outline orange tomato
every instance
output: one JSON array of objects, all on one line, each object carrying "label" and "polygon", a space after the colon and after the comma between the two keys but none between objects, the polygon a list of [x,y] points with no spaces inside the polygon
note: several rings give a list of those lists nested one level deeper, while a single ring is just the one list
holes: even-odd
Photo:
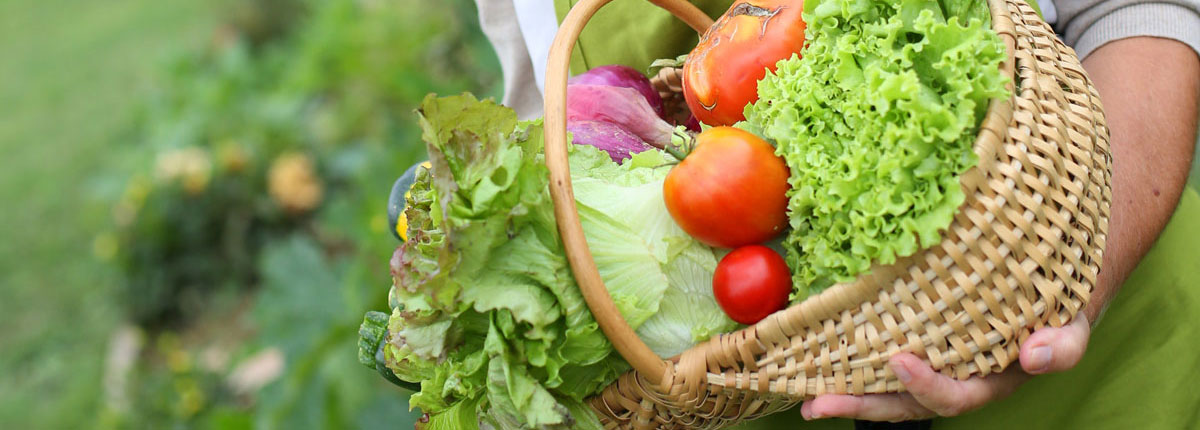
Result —
[{"label": "orange tomato", "polygon": [[684,65],[683,92],[690,110],[701,122],[713,126],[731,125],[745,119],[743,112],[745,106],[757,100],[757,82],[764,77],[768,70],[774,71],[778,62],[800,52],[804,44],[805,25],[801,16],[804,2],[795,0],[739,0],[704,34],[699,43],[689,55]]},{"label": "orange tomato", "polygon": [[758,243],[768,240],[782,232],[787,226],[787,196],[789,172],[785,162],[774,153],[774,148],[766,141],[746,131],[730,127],[716,127],[699,133],[694,150],[669,172],[664,182],[664,200],[669,213],[681,228],[696,239],[712,246],[731,248]]}]

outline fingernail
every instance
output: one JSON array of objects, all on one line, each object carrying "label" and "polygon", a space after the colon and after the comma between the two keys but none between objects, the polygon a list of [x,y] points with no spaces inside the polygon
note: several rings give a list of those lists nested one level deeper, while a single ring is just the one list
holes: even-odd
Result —
[{"label": "fingernail", "polygon": [[1052,350],[1050,346],[1045,345],[1043,346],[1035,347],[1032,351],[1030,357],[1031,362],[1029,366],[1032,372],[1041,372],[1047,370],[1052,358]]},{"label": "fingernail", "polygon": [[903,384],[907,385],[911,381],[912,377],[910,373],[903,364],[899,363],[893,362],[891,367],[893,371],[897,377]]}]

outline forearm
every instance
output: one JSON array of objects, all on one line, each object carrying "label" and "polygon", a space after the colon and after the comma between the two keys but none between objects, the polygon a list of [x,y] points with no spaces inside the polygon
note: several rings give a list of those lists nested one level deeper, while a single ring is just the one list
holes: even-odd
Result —
[{"label": "forearm", "polygon": [[1192,49],[1178,41],[1149,37],[1136,37],[1111,42],[1092,52],[1083,62],[1101,97],[1111,135],[1110,142],[1113,157],[1112,202],[1108,235],[1101,268],[1091,302],[1084,313],[1094,322],[1102,308],[1116,293],[1120,286],[1151,247],[1173,213],[1185,185],[1194,150],[1200,94],[1200,59]]}]

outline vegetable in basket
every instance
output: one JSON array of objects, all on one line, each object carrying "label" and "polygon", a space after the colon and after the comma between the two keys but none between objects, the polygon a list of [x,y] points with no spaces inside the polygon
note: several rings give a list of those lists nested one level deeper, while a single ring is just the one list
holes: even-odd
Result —
[{"label": "vegetable in basket", "polygon": [[773,142],[791,170],[788,210],[792,229],[784,243],[796,287],[792,300],[798,301],[837,282],[850,282],[876,263],[889,264],[940,242],[940,230],[947,227],[965,198],[958,177],[978,162],[972,144],[990,99],[1007,95],[999,65],[1005,57],[1005,46],[985,21],[960,15],[987,17],[987,7],[979,0],[946,1],[920,0],[881,1],[825,0],[807,2],[805,14],[809,39],[803,57],[784,60],[758,84],[759,101],[746,108],[747,126]]},{"label": "vegetable in basket", "polygon": [[717,267],[713,277],[713,289],[715,298],[725,312],[734,320],[743,324],[754,324],[771,314],[785,308],[792,288],[790,271],[782,257],[772,249],[761,245],[748,245],[736,249],[723,257]]},{"label": "vegetable in basket", "polygon": [[670,143],[675,128],[659,117],[638,91],[630,88],[601,85],[578,85],[567,85],[567,122],[586,121],[600,121],[618,125],[653,146],[661,148]]},{"label": "vegetable in basket", "polygon": [[592,69],[568,79],[568,85],[597,85],[630,88],[638,91],[653,110],[661,118],[666,119],[663,106],[663,100],[659,94],[653,87],[649,79],[640,72],[627,66],[619,65],[604,65]]},{"label": "vegetable in basket", "polygon": [[[406,203],[407,241],[396,250],[391,266],[394,282],[389,299],[392,310],[386,324],[377,316],[364,320],[365,349],[382,342],[384,367],[401,381],[420,383],[420,390],[409,402],[431,415],[424,428],[470,429],[484,423],[494,428],[599,429],[599,422],[583,402],[628,369],[593,319],[573,279],[557,231],[542,153],[542,130],[539,122],[518,122],[514,111],[467,95],[426,99],[419,112],[432,168],[418,169]],[[661,199],[666,157],[657,150],[638,153],[623,164],[614,163],[607,154],[591,146],[573,145],[570,158],[579,213],[598,268],[620,312],[658,355],[673,356],[697,342],[735,327],[712,298],[709,284],[718,259],[712,249],[692,239],[674,224]],[[374,369],[376,351],[362,350],[359,359]]]},{"label": "vegetable in basket", "polygon": [[780,234],[787,225],[787,207],[788,170],[783,160],[776,156],[771,145],[757,136],[740,129],[729,127],[715,127],[696,135],[694,148],[688,153],[675,155],[682,160],[672,168],[663,185],[663,193],[667,209],[680,227],[697,239],[712,246],[731,248],[763,242]]},{"label": "vegetable in basket", "polygon": [[802,18],[803,0],[739,0],[704,34],[699,43],[688,56],[683,69],[683,92],[688,106],[698,120],[711,126],[728,126],[744,120],[743,109],[758,98],[757,83],[769,70],[774,72],[777,62],[800,53],[805,43],[805,24]]},{"label": "vegetable in basket", "polygon": [[624,161],[634,154],[651,149],[651,145],[661,148],[670,142],[674,128],[664,120],[663,101],[653,88],[649,79],[634,69],[619,65],[608,65],[595,68],[568,79],[568,130],[573,136],[573,143],[594,146],[608,152],[613,161]]},{"label": "vegetable in basket", "polygon": [[610,122],[591,120],[574,120],[567,123],[567,131],[571,134],[574,144],[584,144],[601,149],[608,153],[611,159],[616,162],[625,161],[633,156],[631,155],[653,149],[637,136],[619,125]]}]

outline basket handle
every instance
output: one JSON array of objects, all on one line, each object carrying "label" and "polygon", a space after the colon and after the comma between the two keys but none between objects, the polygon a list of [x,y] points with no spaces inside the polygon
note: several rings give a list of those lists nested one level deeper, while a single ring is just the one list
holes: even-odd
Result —
[{"label": "basket handle", "polygon": [[[545,84],[544,119],[546,164],[550,172],[550,187],[557,223],[571,268],[587,304],[605,335],[613,344],[618,353],[637,371],[652,384],[659,385],[668,369],[666,361],[659,357],[642,341],[619,313],[600,276],[582,230],[571,183],[567,152],[566,125],[566,96],[569,59],[573,48],[584,26],[598,10],[613,0],[583,0],[571,9],[560,26],[549,52]],[[714,22],[709,16],[686,0],[648,0],[684,21],[699,33],[706,31]]]}]

